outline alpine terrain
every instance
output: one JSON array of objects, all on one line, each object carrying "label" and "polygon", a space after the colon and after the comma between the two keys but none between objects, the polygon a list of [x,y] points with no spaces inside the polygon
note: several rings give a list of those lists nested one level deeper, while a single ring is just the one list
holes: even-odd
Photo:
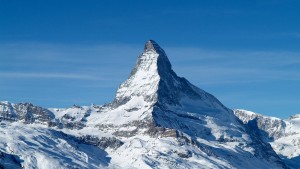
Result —
[{"label": "alpine terrain", "polygon": [[5,168],[37,168],[41,169],[58,168],[136,168],[140,169],[155,168],[236,168],[263,169],[270,168],[274,169],[288,168],[296,165],[296,159],[299,163],[299,136],[297,128],[299,128],[299,116],[283,121],[279,119],[267,118],[239,111],[234,111],[227,108],[214,96],[195,86],[185,79],[176,75],[164,50],[155,42],[151,40],[145,43],[144,52],[139,56],[135,65],[128,79],[119,86],[114,100],[110,104],[101,105],[79,106],[75,105],[69,108],[44,108],[28,103],[20,103],[14,104],[6,101],[0,102],[1,127],[0,132],[0,167]]},{"label": "alpine terrain", "polygon": [[299,114],[292,116],[285,120],[273,117],[269,117],[265,116],[252,112],[240,109],[236,109],[234,112],[245,124],[252,128],[253,132],[254,132],[266,142],[269,142],[275,151],[283,160],[288,167],[296,169],[300,168],[300,116]]}]

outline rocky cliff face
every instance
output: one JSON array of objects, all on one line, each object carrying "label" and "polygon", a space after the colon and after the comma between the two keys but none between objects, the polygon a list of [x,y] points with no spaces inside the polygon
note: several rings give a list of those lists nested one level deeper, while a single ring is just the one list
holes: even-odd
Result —
[{"label": "rocky cliff face", "polygon": [[280,138],[286,135],[285,134],[286,122],[283,120],[278,118],[272,117],[266,117],[259,114],[254,113],[249,111],[236,109],[235,111],[234,109],[234,114],[241,120],[242,120],[244,124],[247,124],[252,123],[257,125],[257,128],[261,131],[259,132],[265,140],[272,140]]},{"label": "rocky cliff face", "polygon": [[32,105],[34,104],[28,103],[24,103],[12,104],[8,102],[0,102],[0,110],[2,110],[0,114],[0,119],[2,120],[15,121],[21,121],[28,124],[31,123],[40,123],[45,124],[49,126],[55,125],[54,117],[55,119],[55,117],[53,113],[47,109],[37,106]]},{"label": "rocky cliff face", "polygon": [[295,115],[285,120],[273,117],[264,116],[256,113],[241,109],[237,109],[233,111],[237,117],[247,126],[257,133],[257,136],[266,142],[270,143],[272,147],[276,152],[290,168],[295,168],[295,169],[300,167],[300,115]]}]

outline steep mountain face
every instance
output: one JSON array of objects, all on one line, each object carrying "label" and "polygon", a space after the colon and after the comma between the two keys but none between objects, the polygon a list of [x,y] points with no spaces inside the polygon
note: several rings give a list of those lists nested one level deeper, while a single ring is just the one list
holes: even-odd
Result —
[{"label": "steep mountain face", "polygon": [[[233,121],[237,123],[232,111],[223,106],[215,97],[189,83],[186,79],[178,77],[171,67],[171,65],[163,49],[158,46],[154,41],[151,40],[146,43],[143,54],[138,57],[138,60],[128,79],[123,83],[122,83],[117,91],[115,101],[103,109],[108,109],[101,112],[107,114],[106,119],[102,119],[98,122],[94,123],[104,124],[106,121],[112,125],[118,124],[119,125],[131,125],[134,120],[136,126],[143,122],[149,126],[161,126],[166,128],[177,129],[199,135],[203,135],[203,132],[198,129],[204,127],[203,122],[193,125],[185,124],[192,120],[205,119],[207,115],[223,122]],[[97,118],[92,117],[87,121],[92,121]],[[205,131],[207,134],[209,131]]]},{"label": "steep mountain face", "polygon": [[[10,154],[17,155],[22,160],[21,164],[29,169],[35,166],[40,166],[46,161],[45,157],[51,156],[51,168],[61,168],[73,166],[83,168],[219,168],[286,168],[286,166],[273,150],[271,146],[260,136],[259,130],[256,126],[245,125],[234,115],[233,111],[227,108],[213,96],[191,84],[187,80],[176,75],[164,50],[154,41],[150,40],[145,45],[143,53],[139,56],[137,62],[128,79],[118,87],[115,98],[112,103],[101,106],[94,105],[88,106],[75,106],[65,109],[54,108],[46,109],[29,104],[13,104],[6,102],[1,102],[0,107],[1,120],[5,120],[4,126],[8,126],[0,134],[3,138],[0,146],[0,150]],[[5,137],[5,131],[10,131],[18,129],[16,133],[11,132],[11,139]],[[31,150],[32,154],[26,154],[27,149]],[[21,149],[16,145],[21,141]],[[25,133],[23,137],[19,137],[20,133]],[[58,152],[52,151],[59,148]],[[71,158],[60,158],[66,156]],[[40,146],[45,148],[40,150]],[[31,126],[35,129],[30,130]]]},{"label": "steep mountain face", "polygon": [[[248,133],[249,129],[244,127],[234,115],[232,111],[228,109],[223,105],[212,95],[196,87],[183,78],[178,77],[171,67],[171,65],[163,49],[158,46],[155,42],[150,40],[145,44],[144,51],[138,58],[138,60],[128,79],[122,83],[117,91],[115,100],[110,104],[102,107],[98,114],[91,114],[87,119],[87,126],[91,127],[98,126],[100,130],[111,132],[116,136],[128,138],[140,135],[147,135],[151,137],[173,137],[184,142],[179,144],[186,144],[194,146],[209,155],[217,159],[227,159],[223,165],[226,166],[238,167],[237,162],[242,159],[238,153],[232,153],[231,148],[237,147],[241,150],[240,154],[252,154],[254,159],[248,159],[249,163],[244,166],[253,167],[258,163],[262,164],[261,167],[275,164],[275,167],[285,168],[276,154],[269,145],[264,143],[257,136]],[[144,154],[144,158],[140,157],[142,161],[151,159],[151,162],[158,161],[148,154]],[[134,161],[129,159],[131,167],[135,165]],[[220,154],[216,148],[224,149]],[[121,152],[119,156],[127,156]],[[174,154],[170,149],[167,153]],[[233,157],[228,161],[227,156]],[[229,148],[223,148],[224,144]],[[147,139],[147,143],[152,142]],[[193,152],[192,150],[187,152]]]},{"label": "steep mountain face", "polygon": [[251,129],[256,128],[258,134],[260,138],[270,143],[272,147],[276,152],[290,168],[300,168],[300,115],[295,115],[285,120],[273,117],[264,116],[256,113],[241,109],[237,109],[233,111],[237,117],[242,120],[244,124],[252,126]]},{"label": "steep mountain face", "polygon": [[260,130],[260,134],[263,136],[261,137],[267,141],[268,141],[280,138],[285,135],[286,122],[283,120],[278,118],[272,117],[266,117],[259,114],[254,113],[249,111],[237,109],[235,111],[234,109],[234,114],[241,120],[246,124],[254,122]]},{"label": "steep mountain face", "polygon": [[158,46],[154,41],[150,40],[145,45],[143,54],[139,57],[137,62],[134,68],[131,73],[130,77],[123,83],[122,83],[117,92],[115,103],[124,103],[134,97],[142,96],[146,102],[158,104],[161,106],[171,105],[174,106],[178,105],[181,106],[183,99],[197,100],[201,100],[203,103],[203,108],[207,108],[212,107],[213,109],[218,108],[224,111],[225,107],[215,98],[211,95],[201,90],[189,83],[186,79],[178,77],[174,71],[172,70],[170,62],[166,54],[163,49]]}]

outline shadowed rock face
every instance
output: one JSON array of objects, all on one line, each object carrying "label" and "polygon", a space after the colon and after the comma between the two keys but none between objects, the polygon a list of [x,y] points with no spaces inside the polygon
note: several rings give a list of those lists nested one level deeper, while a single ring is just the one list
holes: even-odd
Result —
[{"label": "shadowed rock face", "polygon": [[155,42],[153,40],[149,40],[145,45],[143,53],[139,56],[136,64],[129,77],[125,82],[121,84],[118,90],[112,107],[115,108],[125,104],[129,101],[136,96],[142,96],[144,100],[148,102],[150,106],[154,105],[161,108],[161,109],[165,109],[169,106],[178,106],[182,108],[185,106],[188,107],[184,102],[186,100],[193,100],[193,102],[206,111],[222,112],[226,112],[230,111],[220,101],[210,94],[200,89],[193,85],[184,78],[178,77],[173,70],[170,62],[166,54],[162,48]]},{"label": "shadowed rock face", "polygon": [[[201,101],[204,105],[203,106],[220,109],[222,111],[227,111],[227,108],[212,95],[196,87],[190,83],[184,78],[178,77],[173,70],[170,62],[165,52],[157,43],[152,40],[150,40],[145,43],[144,51],[138,58],[136,64],[131,73],[129,77],[125,82],[121,84],[117,92],[116,97],[113,103],[113,107],[117,107],[127,103],[132,97],[137,96],[143,96],[145,100],[152,104],[156,103],[161,106],[170,105],[182,105],[181,100],[185,97],[189,99]],[[148,91],[154,91],[149,93]]]},{"label": "shadowed rock face", "polygon": [[255,122],[256,125],[262,138],[264,138],[266,142],[267,141],[272,141],[272,140],[280,138],[286,135],[285,129],[286,127],[286,123],[284,120],[276,118],[271,118],[265,117],[259,114],[250,113],[252,114],[250,114],[243,110],[234,110],[235,115],[245,124],[247,125]]},{"label": "shadowed rock face", "polygon": [[41,107],[35,106],[33,104],[29,103],[22,103],[14,105],[15,110],[18,115],[18,119],[20,120],[24,120],[25,123],[32,123],[36,121],[43,122],[47,123],[51,121],[51,119],[54,119],[54,115],[49,111],[48,110]]}]

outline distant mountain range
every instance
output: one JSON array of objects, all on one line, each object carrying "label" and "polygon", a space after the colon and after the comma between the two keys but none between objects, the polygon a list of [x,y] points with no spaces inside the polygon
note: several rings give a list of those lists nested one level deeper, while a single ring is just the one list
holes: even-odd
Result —
[{"label": "distant mountain range", "polygon": [[156,168],[246,168],[252,169],[281,168],[300,168],[300,134],[300,114],[283,121],[277,118],[267,117],[244,110],[231,110],[224,106],[217,98],[192,84],[187,80],[176,75],[164,50],[153,40],[149,40],[145,45],[143,53],[138,57],[136,64],[127,80],[120,85],[116,93],[116,97],[111,103],[103,105],[79,106],[75,105],[69,108],[44,108],[28,103],[20,103],[14,104],[6,101],[0,102],[0,168],[37,168],[41,169],[76,168],[135,168],[139,169]]}]

